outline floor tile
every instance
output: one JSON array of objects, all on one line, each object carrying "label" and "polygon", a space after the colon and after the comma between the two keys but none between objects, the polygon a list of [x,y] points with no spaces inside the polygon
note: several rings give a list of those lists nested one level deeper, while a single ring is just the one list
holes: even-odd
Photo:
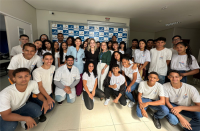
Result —
[{"label": "floor tile", "polygon": [[101,127],[97,127],[91,128],[80,129],[80,131],[115,131],[115,127],[113,126],[105,126]]},{"label": "floor tile", "polygon": [[57,106],[56,110],[54,110],[54,113],[49,121],[47,126],[45,127],[44,131],[59,131],[72,130],[76,129],[78,130],[80,126],[81,117],[82,107],[80,103],[80,105],[76,104],[72,104],[69,106],[70,105],[65,105]]},{"label": "floor tile", "polygon": [[150,131],[146,125],[144,124],[146,123],[141,122],[139,123],[133,123],[127,124],[115,125],[115,127],[116,131]]},{"label": "floor tile", "polygon": [[89,110],[84,106],[86,105],[81,105],[84,107],[82,107],[83,109],[81,115],[81,128],[95,127],[100,126],[104,126],[113,125],[113,122],[111,116],[109,112],[108,107],[105,106],[101,103],[95,103],[94,106],[93,110]]}]

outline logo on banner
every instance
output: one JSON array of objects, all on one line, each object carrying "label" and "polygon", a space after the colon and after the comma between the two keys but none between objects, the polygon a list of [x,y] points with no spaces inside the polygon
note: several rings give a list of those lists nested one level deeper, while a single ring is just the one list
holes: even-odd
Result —
[{"label": "logo on banner", "polygon": [[68,35],[64,35],[64,39],[67,39],[68,37]]},{"label": "logo on banner", "polygon": [[57,29],[59,30],[63,30],[63,25],[61,24],[57,24]]},{"label": "logo on banner", "polygon": [[59,30],[56,32],[60,33],[63,33],[63,30]]},{"label": "logo on banner", "polygon": [[79,36],[79,31],[74,31],[74,36]]},{"label": "logo on banner", "polygon": [[127,28],[123,28],[123,32],[127,32]]},{"label": "logo on banner", "polygon": [[109,31],[109,27],[104,27],[104,32],[108,32]]},{"label": "logo on banner", "polygon": [[109,33],[109,37],[112,37],[113,35],[113,33]]},{"label": "logo on banner", "polygon": [[94,37],[95,41],[99,41],[99,37]]},{"label": "logo on banner", "polygon": [[89,26],[89,31],[94,31],[94,26]]},{"label": "logo on banner", "polygon": [[94,32],[89,32],[89,36],[92,37],[94,37]]},{"label": "logo on banner", "polygon": [[74,30],[78,30],[79,29],[79,25],[74,25]]},{"label": "logo on banner", "polygon": [[68,25],[63,25],[63,29],[68,29]]},{"label": "logo on banner", "polygon": [[74,25],[68,25],[68,30],[74,30]]},{"label": "logo on banner", "polygon": [[52,35],[53,40],[57,40],[57,35]]},{"label": "logo on banner", "polygon": [[109,37],[109,33],[105,32],[104,33],[104,37]]},{"label": "logo on banner", "polygon": [[74,31],[70,30],[68,31],[70,35],[73,35],[74,33]]},{"label": "logo on banner", "polygon": [[99,27],[99,32],[104,32],[104,27]]},{"label": "logo on banner", "polygon": [[63,35],[68,35],[68,30],[63,30]]},{"label": "logo on banner", "polygon": [[127,38],[122,38],[122,41],[127,41]]},{"label": "logo on banner", "polygon": [[99,36],[104,36],[104,32],[99,32]]},{"label": "logo on banner", "polygon": [[89,30],[89,26],[84,26],[85,31],[86,30]]},{"label": "logo on banner", "polygon": [[57,28],[57,24],[52,24],[53,29],[54,28]]},{"label": "logo on banner", "polygon": [[117,37],[118,37],[118,33],[114,33],[113,35]]},{"label": "logo on banner", "polygon": [[104,37],[104,41],[108,41],[108,37]]},{"label": "logo on banner", "polygon": [[79,31],[84,31],[84,26],[79,26]]},{"label": "logo on banner", "polygon": [[84,36],[78,36],[80,37],[83,42],[84,40]]},{"label": "logo on banner", "polygon": [[58,33],[56,29],[52,29],[52,33],[53,35],[57,35]]},{"label": "logo on banner", "polygon": [[84,31],[84,36],[89,36],[89,31]]},{"label": "logo on banner", "polygon": [[118,28],[114,28],[114,32],[118,32]]},{"label": "logo on banner", "polygon": [[123,32],[123,28],[118,28],[118,32],[121,33]]},{"label": "logo on banner", "polygon": [[99,27],[97,26],[95,26],[95,31],[99,31]]},{"label": "logo on banner", "polygon": [[79,31],[79,35],[82,36],[84,36],[84,31]]},{"label": "logo on banner", "polygon": [[122,40],[122,38],[118,38],[118,42],[119,44]]},{"label": "logo on banner", "polygon": [[127,37],[127,34],[125,33],[124,32],[122,37]]},{"label": "logo on banner", "polygon": [[114,32],[114,28],[109,28],[109,32]]},{"label": "logo on banner", "polygon": [[118,37],[122,37],[122,33],[118,33]]},{"label": "logo on banner", "polygon": [[99,32],[94,32],[94,37],[99,37]]},{"label": "logo on banner", "polygon": [[100,42],[104,41],[104,37],[99,37],[99,41],[102,41]]}]

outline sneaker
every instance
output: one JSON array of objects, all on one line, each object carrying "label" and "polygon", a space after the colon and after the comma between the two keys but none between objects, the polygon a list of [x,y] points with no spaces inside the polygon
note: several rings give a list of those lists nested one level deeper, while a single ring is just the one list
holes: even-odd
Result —
[{"label": "sneaker", "polygon": [[63,101],[59,102],[58,101],[58,105],[62,105]]},{"label": "sneaker", "polygon": [[105,106],[107,106],[110,100],[111,99],[106,99],[106,101],[104,103]]},{"label": "sneaker", "polygon": [[131,101],[130,101],[128,105],[129,108],[132,108],[135,103]]},{"label": "sneaker", "polygon": [[155,118],[155,116],[153,116],[153,120],[154,124],[157,129],[161,129],[161,124],[159,119]]},{"label": "sneaker", "polygon": [[22,128],[25,129],[26,129],[25,124],[27,123],[24,121],[20,121],[21,125]]},{"label": "sneaker", "polygon": [[43,113],[39,118],[39,122],[43,122],[46,121],[46,117]]}]

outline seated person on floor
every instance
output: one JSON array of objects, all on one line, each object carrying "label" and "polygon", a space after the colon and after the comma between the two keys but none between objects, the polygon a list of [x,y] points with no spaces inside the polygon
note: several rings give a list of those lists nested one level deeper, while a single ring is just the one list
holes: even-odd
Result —
[{"label": "seated person on floor", "polygon": [[153,120],[154,124],[157,129],[161,129],[161,126],[160,119],[164,118],[169,112],[168,108],[165,105],[165,98],[163,86],[162,84],[158,83],[159,79],[159,77],[157,73],[155,72],[151,72],[148,77],[148,81],[144,81],[140,82],[138,90],[139,94],[138,95],[138,104],[136,109],[137,115],[137,116],[141,118],[144,117],[148,117],[148,115],[146,111],[148,107],[149,107],[157,111],[158,112],[155,112],[153,116]]},{"label": "seated person on floor", "polygon": [[[55,70],[55,66],[53,64],[52,66],[53,60],[53,56],[52,54],[47,52],[43,56],[43,60],[44,64],[40,67],[35,69],[33,72],[33,80],[34,80],[38,83],[39,89],[39,91],[43,94],[47,101],[49,106],[49,110],[47,112],[51,111],[54,108],[55,104],[54,105],[55,101],[53,99],[52,89],[52,85],[53,75]],[[31,101],[41,106],[42,106],[43,102],[37,98],[33,97],[30,97],[30,101]],[[46,118],[43,111],[43,120],[47,119]]]},{"label": "seated person on floor", "polygon": [[79,83],[80,79],[80,76],[79,69],[73,65],[74,63],[74,57],[70,55],[65,57],[66,61],[65,62],[66,64],[58,68],[55,73],[54,80],[54,84],[56,85],[55,94],[55,100],[61,105],[63,101],[67,98],[67,102],[69,103],[73,103],[75,102],[76,94],[75,86]]},{"label": "seated person on floor", "polygon": [[[40,121],[40,117],[42,114],[42,110],[44,110],[44,114],[47,114],[46,113],[49,108],[49,107],[46,100],[40,92],[36,81],[30,80],[31,76],[30,74],[30,70],[26,68],[19,68],[13,71],[13,79],[16,83],[9,86],[4,89],[0,92],[0,124],[1,122],[0,129],[2,131],[14,131],[18,125],[18,121],[20,121],[23,128],[25,128],[25,122],[26,124],[28,129],[32,128],[37,125],[35,120]],[[33,93],[43,102],[43,103],[42,107],[34,103],[27,101],[32,92]]]},{"label": "seated person on floor", "polygon": [[[182,77],[179,71],[171,70],[169,73],[168,77],[170,80],[170,82],[166,83],[163,85],[165,92],[165,98],[166,104],[170,111],[168,115],[166,117],[170,124],[172,125],[176,125],[180,122],[183,127],[184,127],[184,131],[188,131],[190,130],[195,131],[199,131],[200,129],[200,97],[199,93],[196,88],[190,85],[183,82],[181,82]],[[187,120],[182,116],[184,116],[188,117],[192,119],[189,123]]]},{"label": "seated person on floor", "polygon": [[125,77],[119,73],[120,69],[118,64],[116,64],[112,66],[112,75],[111,77],[107,77],[105,81],[104,79],[104,91],[106,99],[105,103],[103,104],[106,106],[107,106],[110,100],[110,96],[112,93],[115,97],[116,98],[112,101],[115,103],[118,103],[118,100],[120,104],[124,106],[126,105],[125,90]]}]

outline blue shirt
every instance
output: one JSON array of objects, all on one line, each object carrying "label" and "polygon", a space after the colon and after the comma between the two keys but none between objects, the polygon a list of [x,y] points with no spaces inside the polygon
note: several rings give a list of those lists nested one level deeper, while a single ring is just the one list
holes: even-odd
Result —
[{"label": "blue shirt", "polygon": [[83,68],[84,68],[83,64],[83,60],[81,59],[85,58],[85,54],[83,49],[79,48],[78,52],[76,49],[76,47],[70,46],[68,49],[66,56],[67,54],[67,56],[72,55],[74,58],[74,66],[76,66],[79,70],[80,74],[84,73],[83,72]]}]

